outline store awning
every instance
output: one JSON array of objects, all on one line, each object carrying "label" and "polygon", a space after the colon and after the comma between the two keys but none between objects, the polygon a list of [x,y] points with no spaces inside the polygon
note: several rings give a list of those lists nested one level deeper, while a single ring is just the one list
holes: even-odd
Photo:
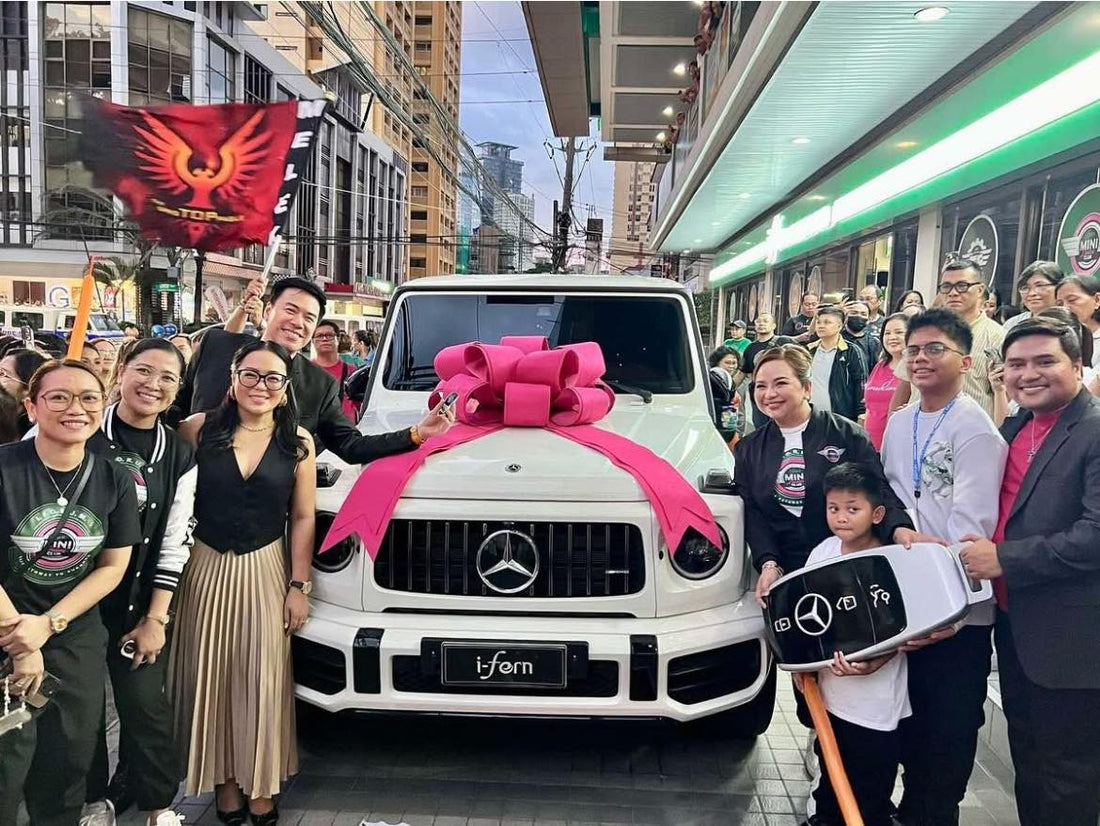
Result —
[{"label": "store awning", "polygon": [[[727,283],[926,206],[1067,151],[1100,140],[1100,88],[1094,80],[1100,76],[1100,13],[1094,2],[1075,5],[983,71],[938,98],[914,118],[879,136],[875,144],[782,208],[760,214],[737,239],[718,255],[710,278],[713,284]],[[698,195],[685,213],[701,216],[705,207]]]}]

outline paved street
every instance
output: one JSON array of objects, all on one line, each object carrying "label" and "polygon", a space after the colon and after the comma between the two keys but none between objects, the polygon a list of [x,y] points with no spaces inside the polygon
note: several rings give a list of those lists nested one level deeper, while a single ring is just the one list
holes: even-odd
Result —
[{"label": "paved street", "polygon": [[[810,784],[801,762],[805,731],[795,718],[790,687],[781,678],[778,711],[767,734],[754,743],[731,741],[705,726],[687,729],[672,724],[571,721],[528,721],[435,718],[331,717],[307,710],[300,719],[302,771],[281,800],[284,826],[357,826],[361,819],[424,826],[507,826],[511,824],[731,824],[793,826],[800,822]],[[1017,823],[1013,806],[1002,784],[1010,780],[1004,765],[982,744],[965,807],[962,826],[1009,826]],[[210,796],[179,804],[189,824],[215,823]],[[138,823],[132,810],[121,822]]]}]

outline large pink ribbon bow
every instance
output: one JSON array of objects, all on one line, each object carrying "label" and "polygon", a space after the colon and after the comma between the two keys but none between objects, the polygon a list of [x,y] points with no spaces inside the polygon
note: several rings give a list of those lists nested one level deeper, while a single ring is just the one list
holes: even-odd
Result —
[{"label": "large pink ribbon bow", "polygon": [[431,455],[508,427],[541,427],[596,451],[633,476],[647,496],[669,548],[675,549],[690,528],[717,545],[723,544],[712,512],[697,491],[672,465],[642,445],[610,431],[592,425],[610,412],[616,396],[600,379],[606,366],[598,343],[587,342],[550,349],[544,336],[503,337],[499,345],[468,343],[447,347],[436,356],[435,369],[441,380],[429,400],[430,407],[455,392],[457,423],[444,435],[431,438],[414,451],[388,456],[371,462],[363,470],[325,537],[322,550],[326,550],[350,535],[358,534],[372,559],[377,555],[392,515],[409,480]]}]

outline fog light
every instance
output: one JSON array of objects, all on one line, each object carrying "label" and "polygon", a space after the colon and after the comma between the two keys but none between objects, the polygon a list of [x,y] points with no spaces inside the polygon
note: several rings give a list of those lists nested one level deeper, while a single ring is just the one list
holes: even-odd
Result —
[{"label": "fog light", "polygon": [[693,580],[700,580],[712,576],[721,569],[729,555],[729,543],[727,535],[719,525],[722,547],[716,546],[696,531],[690,528],[679,545],[670,557],[674,570],[682,577]]}]

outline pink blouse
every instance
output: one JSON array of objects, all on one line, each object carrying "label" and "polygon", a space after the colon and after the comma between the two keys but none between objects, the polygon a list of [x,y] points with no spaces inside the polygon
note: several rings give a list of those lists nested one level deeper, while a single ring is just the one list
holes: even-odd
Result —
[{"label": "pink blouse", "polygon": [[878,362],[872,370],[865,384],[864,395],[866,411],[866,430],[876,450],[881,450],[882,442],[889,412],[889,405],[894,392],[901,382],[895,374],[892,365]]}]

